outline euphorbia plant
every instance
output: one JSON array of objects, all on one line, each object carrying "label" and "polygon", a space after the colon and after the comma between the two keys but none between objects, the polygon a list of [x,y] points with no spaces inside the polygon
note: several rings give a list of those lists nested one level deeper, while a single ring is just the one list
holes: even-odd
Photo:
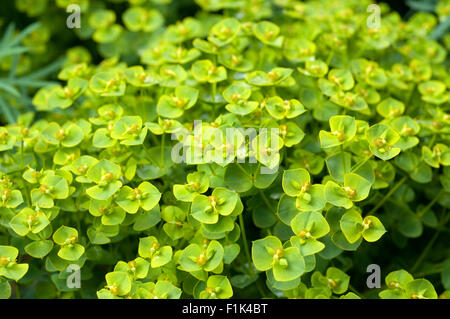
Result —
[{"label": "euphorbia plant", "polygon": [[[441,42],[430,37],[431,27],[437,23],[436,15],[420,12],[405,21],[383,4],[380,27],[368,27],[367,0],[333,1],[194,1],[203,9],[197,14],[168,25],[173,18],[169,1],[128,1],[124,12],[105,1],[96,5],[81,1],[87,24],[75,33],[96,43],[101,62],[94,64],[90,52],[84,47],[70,48],[57,76],[59,83],[45,83],[34,93],[33,104],[38,113],[28,112],[19,116],[16,122],[0,127],[0,297],[81,298],[201,298],[433,298],[450,296],[448,236],[450,177],[448,96],[448,37]],[[386,283],[379,290],[366,286],[368,264],[379,264]],[[80,269],[81,288],[68,287],[67,281],[72,269]],[[444,16],[449,1],[440,1],[438,15]],[[35,12],[17,2],[21,10],[35,16]],[[42,20],[50,19],[42,9]],[[23,41],[32,46],[32,38]]]}]

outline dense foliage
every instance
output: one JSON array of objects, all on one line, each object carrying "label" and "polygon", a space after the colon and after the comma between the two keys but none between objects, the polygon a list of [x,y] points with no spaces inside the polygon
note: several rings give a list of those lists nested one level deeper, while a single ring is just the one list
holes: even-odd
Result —
[{"label": "dense foliage", "polygon": [[[154,0],[102,1],[39,1],[15,0],[17,10],[40,22],[19,33],[6,24],[0,47],[0,104],[5,124],[0,129],[0,297],[51,298],[421,298],[450,297],[449,211],[450,173],[449,59],[450,34],[438,38],[434,30],[450,13],[450,1],[439,1],[434,13],[417,13],[406,21],[382,4],[380,26],[371,25],[370,1],[196,0],[199,10],[191,16],[178,17],[187,1]],[[81,6],[81,29],[67,29],[65,8],[73,2]],[[380,288],[367,287],[368,265],[379,265],[383,281]],[[56,45],[45,58],[38,58],[63,37],[81,39],[72,49]],[[81,270],[81,286],[73,287],[74,274]],[[66,48],[65,60],[47,64]],[[58,68],[57,79],[42,80]],[[255,129],[251,137],[242,129]],[[225,133],[234,128],[232,139]]]}]

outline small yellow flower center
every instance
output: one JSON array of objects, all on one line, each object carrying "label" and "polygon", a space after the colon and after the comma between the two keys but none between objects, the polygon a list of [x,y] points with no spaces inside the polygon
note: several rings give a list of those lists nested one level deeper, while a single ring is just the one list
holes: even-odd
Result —
[{"label": "small yellow flower center", "polygon": [[196,263],[200,266],[206,265],[205,264],[207,260],[206,257],[203,253],[197,258]]},{"label": "small yellow flower center", "polygon": [[116,285],[112,285],[114,286],[110,286],[109,289],[112,295],[118,295],[120,291],[119,287]]},{"label": "small yellow flower center", "polygon": [[78,237],[74,235],[70,235],[72,236],[68,236],[70,237],[68,238],[70,243],[73,244],[77,242],[78,241]]},{"label": "small yellow flower center", "polygon": [[217,196],[213,195],[208,197],[209,202],[212,207],[216,207],[218,199]]},{"label": "small yellow flower center", "polygon": [[356,190],[354,188],[348,187],[344,187],[344,189],[346,192],[348,197],[351,198],[355,198],[357,194]]},{"label": "small yellow flower center", "polygon": [[64,130],[62,129],[60,129],[56,134],[56,138],[60,140],[64,139],[66,136],[66,134]]},{"label": "small yellow flower center", "polygon": [[114,176],[112,173],[108,172],[104,174],[101,179],[103,180],[101,181],[105,181],[107,182],[112,180]]},{"label": "small yellow flower center", "polygon": [[50,193],[48,192],[50,191],[48,186],[46,185],[40,185],[39,190],[42,194]]},{"label": "small yellow flower center", "polygon": [[279,78],[279,75],[276,73],[271,71],[268,73],[268,77],[273,80],[275,80]]},{"label": "small yellow flower center", "polygon": [[11,258],[3,256],[1,257],[0,258],[0,266],[5,266],[9,264],[11,260],[9,259]]}]

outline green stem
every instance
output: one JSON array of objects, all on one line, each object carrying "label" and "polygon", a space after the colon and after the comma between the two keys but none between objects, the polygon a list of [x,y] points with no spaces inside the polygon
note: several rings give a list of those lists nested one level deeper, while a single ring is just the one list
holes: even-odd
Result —
[{"label": "green stem", "polygon": [[432,238],[428,243],[424,250],[422,252],[418,259],[417,258],[416,262],[411,269],[411,273],[415,272],[415,271],[420,265],[426,257],[428,254],[434,243],[437,239],[440,233],[439,229],[438,231],[436,231]]},{"label": "green stem", "polygon": [[164,159],[165,153],[165,134],[163,133],[161,137],[161,166],[159,167],[164,168],[164,163],[165,157]]},{"label": "green stem", "polygon": [[19,283],[15,283],[14,287],[16,298],[17,299],[21,299],[20,288],[18,284]]},{"label": "green stem", "polygon": [[350,284],[349,283],[349,287],[348,285],[350,291],[354,293],[360,297],[361,297],[364,295],[361,293],[355,288]]},{"label": "green stem", "polygon": [[160,141],[156,138],[156,135],[152,134],[150,134],[151,137],[153,142],[154,142],[155,145],[160,145]]},{"label": "green stem", "polygon": [[374,156],[373,155],[372,153],[371,155],[367,157],[356,165],[351,171],[354,172],[356,171],[361,167],[370,159]]},{"label": "green stem", "polygon": [[217,86],[217,82],[213,82],[212,85],[212,100],[214,104],[216,101],[216,96]]},{"label": "green stem", "polygon": [[428,144],[428,146],[430,149],[433,145],[436,139],[436,133],[434,133]]},{"label": "green stem", "polygon": [[81,230],[82,229],[81,226],[81,217],[80,219],[81,210],[78,210],[75,214],[77,215],[75,216],[76,220],[77,228]]},{"label": "green stem", "polygon": [[[418,259],[417,259],[410,272],[413,273],[415,272],[427,256],[433,245],[437,239],[441,232],[442,228],[438,227],[437,231],[434,234],[432,238],[428,243],[424,250],[422,252]],[[440,222],[439,226],[443,226],[448,222],[448,218],[450,215],[448,215],[444,213]]]},{"label": "green stem", "polygon": [[253,181],[253,176],[246,171],[240,164],[240,163],[237,162],[235,163],[240,170],[249,178]]},{"label": "green stem", "polygon": [[243,218],[243,214],[241,213],[239,216],[239,222],[241,230],[243,244],[246,257],[249,264],[250,277],[251,275],[252,277],[255,273],[253,269],[253,265],[249,249],[246,235],[244,222]]},{"label": "green stem", "polygon": [[22,172],[24,168],[24,141],[25,140],[21,139],[20,152],[21,168]]},{"label": "green stem", "polygon": [[414,84],[411,90],[408,95],[406,103],[405,102],[406,107],[408,107],[410,103],[412,97],[416,88],[416,84]]},{"label": "green stem", "polygon": [[442,188],[441,190],[433,199],[428,205],[417,214],[418,217],[421,218],[436,202],[444,192],[444,191]]},{"label": "green stem", "polygon": [[345,173],[346,171],[347,173],[346,166],[344,152],[344,148],[342,143],[340,146],[341,153],[341,157],[342,165]]},{"label": "green stem", "polygon": [[372,215],[389,199],[395,192],[406,180],[408,176],[406,175],[401,179],[400,179],[394,187],[380,200],[377,204],[367,215]]},{"label": "green stem", "polygon": [[329,54],[326,62],[329,67],[330,65],[330,64],[334,55],[334,52],[332,51],[331,50]]},{"label": "green stem", "polygon": [[145,152],[148,156],[147,159],[155,166],[160,167],[160,163],[158,163],[154,158],[153,159],[154,155],[150,153],[146,147],[143,147],[143,148]]},{"label": "green stem", "polygon": [[215,82],[211,84],[212,104],[213,102],[213,117],[215,120],[216,116],[216,99],[217,83]]},{"label": "green stem", "polygon": [[276,212],[275,212],[270,204],[269,200],[268,199],[265,195],[263,191],[261,190],[259,190],[261,196],[266,205],[275,216],[276,214]]},{"label": "green stem", "polygon": [[265,51],[263,47],[260,51],[260,55],[259,56],[260,58],[258,62],[258,66],[257,69],[260,70],[262,69],[263,64],[265,57]]},{"label": "green stem", "polygon": [[442,271],[443,270],[442,267],[438,267],[438,268],[428,271],[420,273],[414,274],[413,275],[414,278],[419,278],[435,274],[440,274]]}]

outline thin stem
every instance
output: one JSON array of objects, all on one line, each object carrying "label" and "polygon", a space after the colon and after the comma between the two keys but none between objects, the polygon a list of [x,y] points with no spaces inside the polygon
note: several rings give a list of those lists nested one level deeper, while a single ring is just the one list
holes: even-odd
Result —
[{"label": "thin stem", "polygon": [[354,172],[356,171],[361,167],[370,159],[374,156],[373,155],[372,153],[371,155],[367,157],[356,165],[351,171]]},{"label": "thin stem", "polygon": [[330,52],[329,54],[326,62],[329,67],[330,65],[330,64],[334,55],[334,51],[330,51]]},{"label": "thin stem", "polygon": [[143,147],[143,149],[146,153],[148,155],[147,160],[148,158],[150,162],[153,163],[154,166],[160,167],[160,163],[158,163],[154,158],[153,159],[154,155],[150,153],[146,147]]},{"label": "thin stem", "polygon": [[30,193],[28,186],[26,182],[23,183],[25,193],[25,197],[29,207],[31,207],[32,203]]},{"label": "thin stem", "polygon": [[164,168],[165,154],[165,134],[163,133],[161,137],[161,155],[160,153],[161,157],[161,168]]},{"label": "thin stem", "polygon": [[217,86],[217,82],[213,82],[212,85],[212,102],[215,103],[216,101],[216,96]]},{"label": "thin stem", "polygon": [[17,282],[16,284],[15,282],[14,289],[16,297],[16,299],[21,299],[20,288]]},{"label": "thin stem", "polygon": [[433,145],[436,139],[436,133],[434,133],[428,144],[428,146],[430,149]]},{"label": "thin stem", "polygon": [[[437,239],[441,232],[442,228],[438,227],[437,231],[434,234],[431,240],[430,240],[425,248],[411,269],[411,273],[415,272],[427,256],[433,245]],[[444,213],[444,215],[441,220],[439,226],[441,226],[445,225],[448,221],[448,216],[450,216]]]},{"label": "thin stem", "polygon": [[216,99],[217,83],[215,82],[211,84],[212,104],[213,102],[213,118],[216,118]]},{"label": "thin stem", "polygon": [[249,178],[253,181],[253,176],[246,171],[237,161],[236,163],[235,163],[240,170]]},{"label": "thin stem", "polygon": [[250,253],[248,246],[247,238],[246,235],[244,222],[243,218],[243,214],[241,213],[239,216],[239,222],[241,230],[243,244],[246,257],[249,264],[250,277],[251,275],[252,277],[255,273],[253,269],[251,256]]},{"label": "thin stem", "polygon": [[437,239],[440,233],[439,229],[438,231],[436,231],[432,238],[428,243],[424,250],[423,250],[421,254],[411,269],[412,274],[417,269],[428,254],[434,243]]},{"label": "thin stem", "polygon": [[407,175],[406,175],[401,179],[400,179],[394,187],[381,199],[378,203],[367,215],[372,215],[386,202],[407,179]]},{"label": "thin stem", "polygon": [[265,195],[263,191],[261,190],[259,190],[261,196],[266,205],[275,216],[276,214],[276,213],[273,209],[268,199]]},{"label": "thin stem", "polygon": [[416,88],[416,85],[415,82],[411,90],[408,95],[407,100],[408,101],[404,104],[408,107],[408,106],[410,103],[412,97]]},{"label": "thin stem", "polygon": [[442,271],[443,270],[442,267],[438,267],[438,268],[428,271],[420,273],[414,274],[413,275],[414,278],[418,278],[427,276],[435,274],[440,274]]},{"label": "thin stem", "polygon": [[345,173],[346,171],[347,173],[346,166],[344,152],[344,148],[342,143],[340,146],[341,153],[341,157],[342,165]]},{"label": "thin stem", "polygon": [[350,291],[351,291],[360,297],[364,295],[361,293],[355,288],[350,284],[349,283],[349,287],[348,285]]},{"label": "thin stem", "polygon": [[21,139],[20,152],[21,168],[22,172],[24,168],[24,142],[23,138]]},{"label": "thin stem", "polygon": [[418,217],[421,218],[436,202],[444,192],[444,191],[442,188],[441,190],[433,199],[428,205],[417,214]]},{"label": "thin stem", "polygon": [[259,57],[260,57],[259,62],[258,60],[258,65],[257,69],[260,70],[262,69],[263,64],[265,57],[265,52],[264,48],[262,49],[261,49]]},{"label": "thin stem", "polygon": [[152,134],[150,134],[151,137],[153,142],[154,142],[155,145],[160,145],[160,141],[157,139],[156,135]]}]

